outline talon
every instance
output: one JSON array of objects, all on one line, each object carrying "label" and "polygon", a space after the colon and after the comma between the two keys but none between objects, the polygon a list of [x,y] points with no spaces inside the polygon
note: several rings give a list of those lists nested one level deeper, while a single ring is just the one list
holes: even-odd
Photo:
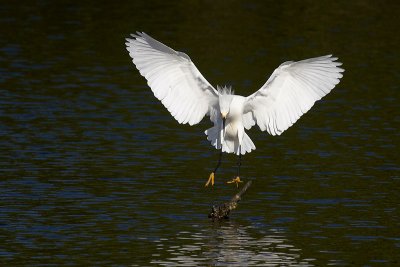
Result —
[{"label": "talon", "polygon": [[231,180],[232,181],[227,181],[227,184],[236,183],[237,189],[240,182],[241,183],[244,181],[241,181],[239,176],[237,176],[237,177]]},{"label": "talon", "polygon": [[212,172],[209,177],[208,181],[206,182],[205,187],[207,187],[211,182],[211,186],[215,185],[214,184],[214,177],[215,173],[213,172]]}]

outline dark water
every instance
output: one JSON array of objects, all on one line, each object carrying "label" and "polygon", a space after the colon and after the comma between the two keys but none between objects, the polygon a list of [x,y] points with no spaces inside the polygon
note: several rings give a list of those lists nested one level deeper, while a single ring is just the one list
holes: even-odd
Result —
[{"label": "dark water", "polygon": [[[58,266],[62,265],[101,266],[301,266],[354,265],[359,266],[400,265],[400,217],[399,103],[399,3],[387,1],[318,2],[314,1],[271,3],[260,1],[198,1],[110,3],[97,0],[95,5],[84,1],[78,5],[52,1],[24,3],[1,1],[0,10],[0,266]],[[211,125],[207,119],[195,127],[178,124],[154,97],[143,79],[134,68],[124,46],[124,38],[136,30],[145,31],[173,47],[189,54],[205,77],[214,85],[232,84],[238,94],[248,95],[260,87],[279,64],[287,60],[296,60],[332,53],[340,57],[346,72],[341,83],[282,136],[272,137],[254,127],[249,133],[258,149],[243,159],[242,178],[254,183],[229,221],[213,224],[206,217],[212,204],[224,201],[235,193],[236,189],[223,184],[235,174],[235,157],[226,155],[214,189],[202,187],[217,159],[217,152],[207,142],[203,131]]]}]

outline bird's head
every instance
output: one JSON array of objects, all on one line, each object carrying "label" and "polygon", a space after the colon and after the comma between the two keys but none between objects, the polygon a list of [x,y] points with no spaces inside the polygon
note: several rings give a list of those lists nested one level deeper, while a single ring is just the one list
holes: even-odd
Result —
[{"label": "bird's head", "polygon": [[224,86],[225,87],[216,87],[218,88],[219,96],[219,105],[222,119],[225,120],[227,117],[229,113],[230,109],[230,105],[233,98],[233,92],[231,88],[232,87],[228,87]]}]

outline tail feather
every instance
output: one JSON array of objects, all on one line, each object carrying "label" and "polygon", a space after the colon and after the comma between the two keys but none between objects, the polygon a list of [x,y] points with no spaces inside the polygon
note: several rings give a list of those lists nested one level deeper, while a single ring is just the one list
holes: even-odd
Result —
[{"label": "tail feather", "polygon": [[254,144],[250,138],[245,132],[242,140],[241,149],[241,154],[250,153],[251,151],[256,149],[255,145]]},{"label": "tail feather", "polygon": [[224,140],[223,142],[222,151],[228,153],[234,153],[238,150],[237,147],[238,149],[238,144],[234,144],[237,143],[232,140]]},{"label": "tail feather", "polygon": [[[221,137],[220,130],[218,126],[213,126],[215,127],[210,128],[205,131],[205,133],[207,136],[207,140],[209,140],[212,145],[217,149],[221,149]],[[234,153],[238,155],[239,155],[239,144],[238,140],[224,140],[222,143],[222,151],[228,153]],[[250,138],[246,133],[244,133],[241,146],[240,147],[240,154],[250,153],[250,152],[256,148],[254,144]]]},{"label": "tail feather", "polygon": [[217,149],[221,149],[220,132],[219,128],[216,124],[216,126],[210,128],[205,131],[205,133],[207,136],[207,140],[209,140],[213,146]]}]

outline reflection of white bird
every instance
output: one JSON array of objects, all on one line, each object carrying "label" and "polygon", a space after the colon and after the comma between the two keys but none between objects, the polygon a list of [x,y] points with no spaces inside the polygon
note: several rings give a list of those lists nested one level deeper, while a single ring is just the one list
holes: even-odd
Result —
[{"label": "reflection of white bird", "polygon": [[202,75],[187,55],[181,52],[177,52],[146,34],[138,32],[137,35],[132,34],[133,39],[127,38],[127,49],[137,68],[146,79],[154,94],[170,112],[179,123],[194,125],[200,122],[205,115],[209,116],[215,126],[205,131],[207,138],[215,148],[221,150],[218,163],[205,185],[214,184],[214,175],[221,162],[222,152],[233,153],[239,155],[237,177],[230,182],[239,183],[241,155],[253,151],[255,147],[245,130],[257,124],[262,131],[267,130],[270,135],[279,135],[291,126],[319,100],[332,90],[342,76],[343,69],[339,67],[342,63],[336,62],[337,58],[328,55],[295,62],[289,61],[282,64],[275,70],[267,81],[258,91],[247,97],[235,95],[231,89],[226,87],[215,89]]}]

